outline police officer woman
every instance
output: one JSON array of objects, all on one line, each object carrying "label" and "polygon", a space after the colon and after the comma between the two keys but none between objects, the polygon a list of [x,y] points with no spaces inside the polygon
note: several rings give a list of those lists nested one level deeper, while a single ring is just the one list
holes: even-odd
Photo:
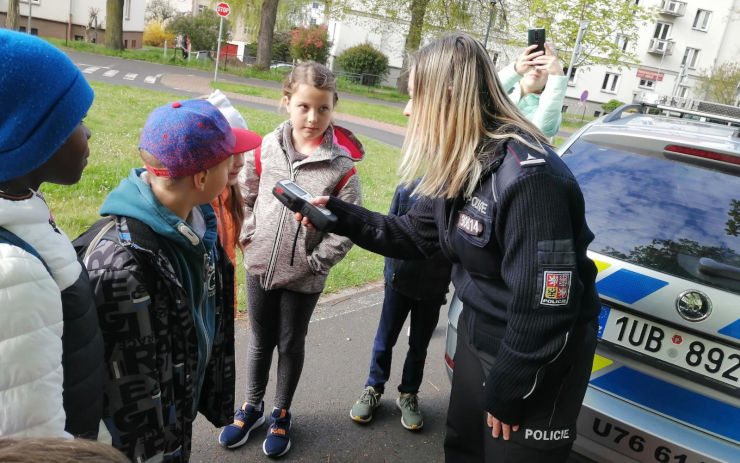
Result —
[{"label": "police officer woman", "polygon": [[[441,249],[454,264],[452,280],[463,303],[445,440],[447,462],[565,462],[576,434],[575,424],[590,373],[595,344],[599,307],[595,286],[596,268],[585,252],[593,237],[585,221],[583,196],[571,172],[551,150],[544,135],[528,121],[502,91],[487,52],[479,42],[464,34],[453,34],[433,41],[413,56],[409,83],[410,117],[401,166],[402,177],[407,182],[424,172],[416,191],[423,196],[405,216],[384,216],[330,197],[315,198],[314,204],[324,205],[339,217],[334,232],[349,237],[357,244],[369,250],[400,259],[425,258]],[[296,218],[309,226],[309,220],[296,213]]]}]

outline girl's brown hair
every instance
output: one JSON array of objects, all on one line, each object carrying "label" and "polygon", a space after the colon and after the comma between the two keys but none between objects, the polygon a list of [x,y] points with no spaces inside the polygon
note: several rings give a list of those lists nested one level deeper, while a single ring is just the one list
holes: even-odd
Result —
[{"label": "girl's brown hair", "polygon": [[333,94],[333,103],[335,107],[339,99],[338,95],[335,76],[327,67],[314,61],[305,61],[295,66],[285,79],[282,88],[284,97],[285,95],[289,100],[299,85],[303,84],[310,85],[318,89],[331,91]]}]

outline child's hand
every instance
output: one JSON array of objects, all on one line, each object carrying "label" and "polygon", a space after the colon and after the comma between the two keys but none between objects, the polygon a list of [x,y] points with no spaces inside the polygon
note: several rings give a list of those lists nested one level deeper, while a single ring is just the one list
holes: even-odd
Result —
[{"label": "child's hand", "polygon": [[[329,199],[329,196],[320,196],[312,198],[309,202],[315,206],[324,207],[327,203]],[[296,220],[300,222],[305,226],[311,229],[316,229],[310,222],[308,218],[303,216],[300,212],[295,212],[294,215]]]}]

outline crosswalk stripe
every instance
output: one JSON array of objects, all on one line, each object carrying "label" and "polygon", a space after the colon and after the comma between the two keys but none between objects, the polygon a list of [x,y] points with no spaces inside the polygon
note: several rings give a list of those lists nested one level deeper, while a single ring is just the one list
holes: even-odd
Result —
[{"label": "crosswalk stripe", "polygon": [[117,70],[109,70],[103,73],[103,76],[108,77],[112,77],[116,75],[119,71]]},{"label": "crosswalk stripe", "polygon": [[156,82],[157,76],[153,76],[149,75],[151,76],[146,76],[144,80],[146,83],[153,84]]},{"label": "crosswalk stripe", "polygon": [[90,66],[83,70],[84,73],[92,74],[93,73],[100,69],[100,67],[94,66]]},{"label": "crosswalk stripe", "polygon": [[133,80],[139,75],[136,73],[128,73],[122,78],[125,80]]}]

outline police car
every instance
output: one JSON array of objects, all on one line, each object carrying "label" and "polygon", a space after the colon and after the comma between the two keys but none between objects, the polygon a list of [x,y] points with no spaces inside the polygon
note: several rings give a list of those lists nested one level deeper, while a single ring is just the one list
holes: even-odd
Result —
[{"label": "police car", "polygon": [[[597,285],[601,301],[599,341],[589,386],[578,421],[578,436],[573,449],[580,455],[595,462],[707,463],[740,461],[740,128],[740,108],[700,105],[690,100],[665,99],[655,104],[626,105],[582,128],[562,145],[558,151],[578,180],[585,198],[588,223],[596,237],[588,252],[598,268]],[[457,320],[463,305],[454,297],[450,307],[445,361],[450,375],[453,370]]]}]

